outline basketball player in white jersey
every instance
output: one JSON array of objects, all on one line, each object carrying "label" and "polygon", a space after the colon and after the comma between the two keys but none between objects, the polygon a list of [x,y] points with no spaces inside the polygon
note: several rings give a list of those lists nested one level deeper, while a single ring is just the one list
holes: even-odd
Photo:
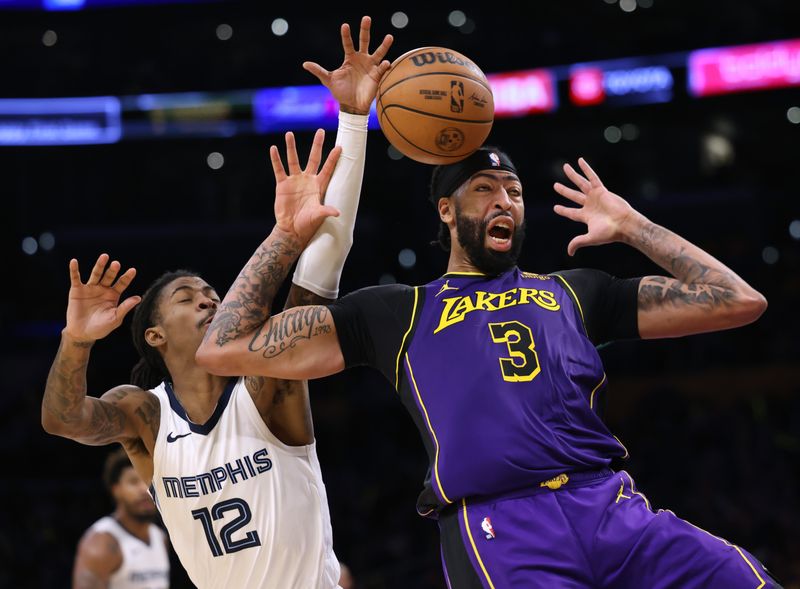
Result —
[{"label": "basketball player in white jersey", "polygon": [[[196,351],[220,302],[216,291],[198,276],[184,270],[164,275],[142,295],[119,300],[136,273],[132,268],[120,274],[121,264],[102,253],[84,284],[76,260],[70,260],[70,288],[66,327],[47,382],[42,408],[42,424],[48,432],[91,445],[121,442],[138,473],[150,487],[179,558],[193,582],[201,588],[326,589],[336,587],[340,568],[333,550],[326,495],[316,455],[306,383],[257,378],[214,377],[195,363]],[[348,25],[341,26],[345,62],[332,73],[309,61],[303,65],[330,89],[340,105],[337,143],[320,170],[324,132],[317,131],[306,168],[301,170],[292,133],[286,135],[288,174],[275,166],[281,161],[276,146],[269,150],[276,176],[276,223],[299,218],[294,229],[313,240],[299,260],[287,306],[317,303],[337,297],[342,264],[350,248],[363,171],[368,112],[389,62],[383,59],[393,40],[388,34],[374,53],[369,54],[370,18],[362,18],[358,51],[354,49]],[[132,374],[133,384],[116,387],[98,398],[86,395],[86,371],[92,345],[119,326],[136,304],[133,326],[134,342],[142,358]],[[302,319],[280,327],[299,338],[306,337]],[[264,318],[244,316],[242,330]],[[253,301],[254,310],[266,307],[263,301]]]},{"label": "basketball player in white jersey", "polygon": [[73,589],[168,589],[170,568],[166,534],[154,523],[156,508],[144,482],[132,466],[130,460],[124,450],[118,449],[107,456],[104,468],[103,479],[116,505],[114,513],[98,520],[86,531],[79,543],[73,570]]}]

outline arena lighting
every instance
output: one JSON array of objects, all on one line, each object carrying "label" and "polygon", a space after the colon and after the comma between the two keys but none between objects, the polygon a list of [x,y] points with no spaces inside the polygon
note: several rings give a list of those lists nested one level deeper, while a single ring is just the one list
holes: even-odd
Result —
[{"label": "arena lighting", "polygon": [[[135,139],[166,137],[228,137],[243,133],[270,133],[291,130],[336,129],[339,106],[323,86],[299,86],[224,91],[151,94],[131,96],[58,99],[0,99],[0,145],[36,145],[112,143],[122,138]],[[569,101],[578,106],[601,104],[616,106],[670,101],[674,90],[674,71],[689,66],[689,92],[698,97],[732,92],[800,85],[800,38],[745,46],[708,49],[687,53],[665,54],[568,65],[487,75],[495,97],[495,114],[498,119],[552,112],[559,107],[557,81],[569,80]],[[790,124],[800,124],[800,107],[787,105],[786,117]],[[370,129],[378,129],[374,103],[368,125]],[[622,139],[632,140],[628,135],[622,127]],[[97,2],[116,0],[86,0],[87,5]],[[18,0],[0,0],[2,6]]]},{"label": "arena lighting", "polygon": [[800,86],[800,39],[731,47],[704,49],[689,53],[688,66],[688,84],[690,93],[699,97],[755,90]]},{"label": "arena lighting", "polygon": [[538,69],[515,72],[487,75],[494,96],[495,116],[502,117],[521,116],[536,113],[552,112],[557,109],[558,104],[554,73],[546,69]]},{"label": "arena lighting", "polygon": [[87,97],[83,98],[22,99],[0,99],[0,145],[55,145],[115,143],[121,138],[120,101],[115,97]]}]

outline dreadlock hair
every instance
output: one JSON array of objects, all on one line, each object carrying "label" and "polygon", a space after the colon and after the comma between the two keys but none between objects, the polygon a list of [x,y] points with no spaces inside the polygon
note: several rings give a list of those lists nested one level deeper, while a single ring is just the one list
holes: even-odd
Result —
[{"label": "dreadlock hair", "polygon": [[132,467],[132,464],[126,452],[123,448],[118,448],[107,456],[104,466],[103,475],[103,480],[110,493],[113,486],[118,483],[124,469]]},{"label": "dreadlock hair", "polygon": [[158,303],[160,299],[161,292],[165,286],[176,279],[184,277],[198,277],[198,274],[188,270],[181,269],[174,271],[166,272],[153,282],[144,294],[134,313],[131,327],[134,346],[141,357],[131,372],[131,383],[145,390],[153,388],[170,376],[162,356],[157,349],[149,345],[145,339],[145,331],[156,324],[160,318],[158,312]]}]

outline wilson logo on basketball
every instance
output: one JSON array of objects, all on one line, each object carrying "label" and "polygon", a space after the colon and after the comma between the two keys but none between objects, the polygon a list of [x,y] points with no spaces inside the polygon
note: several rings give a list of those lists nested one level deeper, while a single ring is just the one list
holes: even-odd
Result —
[{"label": "wilson logo on basketball", "polygon": [[453,64],[466,67],[479,73],[483,78],[483,74],[477,66],[471,62],[460,58],[449,52],[438,52],[428,51],[430,52],[420,53],[411,57],[412,63],[418,67],[422,67],[434,64],[437,62],[444,64]]},{"label": "wilson logo on basketball", "polygon": [[462,81],[451,80],[450,85],[450,109],[452,112],[459,113],[463,112],[464,102],[464,85]]}]

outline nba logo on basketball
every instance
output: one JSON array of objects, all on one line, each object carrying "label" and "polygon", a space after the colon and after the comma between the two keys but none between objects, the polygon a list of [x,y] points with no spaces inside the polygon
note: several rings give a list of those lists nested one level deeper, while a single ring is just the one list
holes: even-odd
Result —
[{"label": "nba logo on basketball", "polygon": [[496,153],[492,152],[488,154],[492,164],[492,166],[496,167],[500,166],[500,159],[499,157]]},{"label": "nba logo on basketball", "polygon": [[450,103],[450,109],[452,112],[459,113],[463,112],[464,102],[464,85],[462,81],[451,80]]},{"label": "nba logo on basketball", "polygon": [[482,522],[481,525],[482,530],[485,532],[485,538],[488,540],[495,539],[495,532],[492,525],[489,517],[485,517]]}]

